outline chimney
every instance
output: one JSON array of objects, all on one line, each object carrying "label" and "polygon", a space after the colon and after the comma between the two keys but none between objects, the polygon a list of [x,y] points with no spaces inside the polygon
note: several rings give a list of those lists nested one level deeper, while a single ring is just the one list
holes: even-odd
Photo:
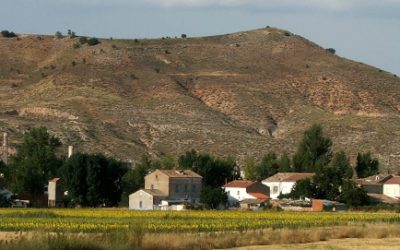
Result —
[{"label": "chimney", "polygon": [[3,154],[2,159],[5,164],[9,163],[8,162],[8,136],[7,132],[4,132],[3,135]]},{"label": "chimney", "polygon": [[70,158],[72,156],[73,152],[73,146],[68,146],[68,158]]}]

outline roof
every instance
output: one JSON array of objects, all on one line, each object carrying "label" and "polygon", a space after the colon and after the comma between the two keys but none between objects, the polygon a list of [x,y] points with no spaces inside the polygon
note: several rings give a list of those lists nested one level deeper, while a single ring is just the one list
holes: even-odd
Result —
[{"label": "roof", "polygon": [[60,178],[54,178],[50,180],[48,181],[50,182],[56,182],[60,180]]},{"label": "roof", "polygon": [[167,170],[157,169],[156,171],[162,172],[164,174],[170,177],[177,178],[185,178],[190,177],[197,178],[201,178],[203,177],[191,170]]},{"label": "roof", "polygon": [[223,187],[227,188],[225,187],[243,188],[246,188],[255,184],[257,182],[251,181],[235,180],[232,181],[228,183],[223,186]]},{"label": "roof", "polygon": [[262,193],[254,192],[251,192],[247,193],[254,197],[258,199],[269,199],[269,196]]},{"label": "roof", "polygon": [[298,173],[292,172],[294,173],[289,173],[285,172],[287,173],[278,173],[264,180],[263,182],[297,182],[297,181],[312,177],[316,174],[314,173]]},{"label": "roof", "polygon": [[153,196],[167,197],[165,196],[168,196],[159,190],[157,189],[141,189],[137,191],[134,193],[141,191],[142,191]]},{"label": "roof", "polygon": [[359,179],[353,179],[354,182],[360,185],[381,185],[389,179],[393,177],[392,175],[374,175],[365,178]]},{"label": "roof", "polygon": [[399,184],[400,186],[400,176],[393,176],[393,177],[385,181],[383,184]]},{"label": "roof", "polygon": [[400,202],[400,200],[399,200],[395,198],[390,197],[383,194],[377,194],[369,193],[367,194],[372,202],[382,203],[391,204],[399,204]]}]

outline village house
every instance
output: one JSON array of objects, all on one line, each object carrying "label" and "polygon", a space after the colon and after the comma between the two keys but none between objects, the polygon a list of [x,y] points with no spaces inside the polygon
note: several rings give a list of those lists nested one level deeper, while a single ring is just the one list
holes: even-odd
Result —
[{"label": "village house", "polygon": [[394,176],[390,178],[383,183],[383,194],[390,197],[397,199],[399,199],[400,197],[400,176]]},{"label": "village house", "polygon": [[48,188],[48,207],[64,207],[64,191],[61,179],[59,178],[54,178],[50,180],[49,179]]},{"label": "village house", "polygon": [[379,175],[375,175],[360,179],[353,179],[357,186],[361,188],[365,191],[366,191],[369,198],[372,203],[377,203],[396,204],[400,201],[393,197],[384,194],[384,183],[393,177],[394,176],[385,174],[387,175],[377,174]]},{"label": "village house", "polygon": [[190,170],[156,170],[145,177],[145,188],[138,191],[130,195],[129,196],[129,209],[134,210],[149,210],[160,209],[178,204],[195,204],[199,202],[202,185],[202,177],[196,173]]},{"label": "village house", "polygon": [[[228,197],[228,202],[230,206],[235,205],[242,201],[246,200],[246,204],[254,205],[258,205],[262,204],[265,200],[269,199],[269,195],[270,191],[268,187],[259,182],[252,181],[234,180],[224,185],[223,188],[227,193]],[[257,198],[258,200],[255,204],[255,201]]]},{"label": "village house", "polygon": [[313,173],[278,173],[262,181],[262,183],[270,188],[270,198],[273,199],[277,199],[280,194],[289,194],[292,190],[297,181],[303,180],[308,178],[312,178],[315,174]]}]

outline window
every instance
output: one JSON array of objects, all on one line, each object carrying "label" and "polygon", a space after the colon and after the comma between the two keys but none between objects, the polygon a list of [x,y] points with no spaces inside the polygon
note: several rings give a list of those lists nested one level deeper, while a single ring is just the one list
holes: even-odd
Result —
[{"label": "window", "polygon": [[240,191],[238,189],[237,193],[238,197],[240,195]]},{"label": "window", "polygon": [[154,189],[154,185],[152,183],[151,185],[151,189]]},{"label": "window", "polygon": [[273,186],[273,192],[274,194],[278,193],[278,186]]},{"label": "window", "polygon": [[142,208],[142,204],[143,205],[141,200],[139,203],[139,208]]},{"label": "window", "polygon": [[179,193],[179,184],[175,184],[175,193]]},{"label": "window", "polygon": [[194,184],[192,184],[192,192],[194,193],[198,192],[196,190],[196,185]]},{"label": "window", "polygon": [[187,193],[188,193],[188,184],[185,184],[184,187],[184,192]]}]

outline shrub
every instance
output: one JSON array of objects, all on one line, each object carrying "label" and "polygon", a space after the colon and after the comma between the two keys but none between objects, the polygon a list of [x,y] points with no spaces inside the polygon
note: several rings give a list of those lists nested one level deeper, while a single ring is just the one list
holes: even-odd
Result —
[{"label": "shrub", "polygon": [[283,33],[285,34],[283,35],[287,36],[291,36],[291,33],[287,31]]},{"label": "shrub", "polygon": [[77,49],[81,47],[81,44],[79,43],[74,43],[73,46],[74,49]]},{"label": "shrub", "polygon": [[58,30],[55,34],[56,38],[61,39],[59,38],[63,38],[63,36],[61,32],[59,31]]},{"label": "shrub", "polygon": [[336,50],[333,48],[329,48],[325,50],[328,52],[334,54],[336,54]]},{"label": "shrub", "polygon": [[9,32],[8,30],[4,30],[2,31],[1,32],[2,36],[8,38],[17,37],[17,35],[13,32]]},{"label": "shrub", "polygon": [[74,61],[73,60],[71,64],[73,65],[71,66],[76,66],[77,63]]},{"label": "shrub", "polygon": [[79,38],[79,43],[83,45],[83,44],[87,43],[88,40],[87,37],[83,37],[85,36]]},{"label": "shrub", "polygon": [[96,38],[91,38],[87,40],[87,44],[90,46],[94,46],[100,43],[100,41]]},{"label": "shrub", "polygon": [[182,34],[181,37],[181,38],[185,38],[183,39],[187,38],[187,35],[186,34]]},{"label": "shrub", "polygon": [[130,77],[132,80],[135,80],[139,79],[135,74],[131,74]]}]

